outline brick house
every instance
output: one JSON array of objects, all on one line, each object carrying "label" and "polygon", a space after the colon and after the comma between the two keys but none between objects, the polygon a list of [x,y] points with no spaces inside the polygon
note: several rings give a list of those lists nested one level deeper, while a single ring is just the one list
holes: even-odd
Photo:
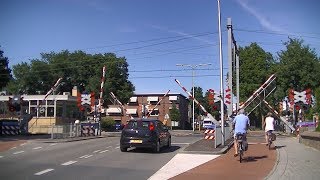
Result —
[{"label": "brick house", "polygon": [[[146,93],[144,94],[136,94],[132,97],[130,99],[128,103],[124,105],[127,111],[126,112],[118,106],[116,105],[109,105],[106,111],[106,115],[113,118],[117,123],[125,124],[131,118],[140,118],[145,117],[148,111],[153,109],[156,105],[159,100],[166,94],[162,93]],[[172,123],[171,122],[169,110],[175,105],[180,113],[180,119],[178,123],[173,123],[173,126],[178,126],[182,129],[187,129],[191,127],[190,118],[190,109],[189,102],[188,98],[181,94],[175,93],[171,93],[164,97],[164,98],[151,114],[149,118],[153,118],[158,119],[168,126],[170,127]]]}]

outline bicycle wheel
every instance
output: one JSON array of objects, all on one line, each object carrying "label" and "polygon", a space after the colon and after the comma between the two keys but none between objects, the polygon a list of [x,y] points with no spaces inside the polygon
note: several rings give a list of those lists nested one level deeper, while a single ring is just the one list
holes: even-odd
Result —
[{"label": "bicycle wheel", "polygon": [[268,147],[270,151],[271,149],[271,147],[272,141],[270,137],[268,140]]},{"label": "bicycle wheel", "polygon": [[242,147],[242,143],[239,143],[239,147],[238,145],[239,149],[239,154],[238,152],[239,156],[239,158],[240,164],[242,162],[243,158],[243,152]]}]

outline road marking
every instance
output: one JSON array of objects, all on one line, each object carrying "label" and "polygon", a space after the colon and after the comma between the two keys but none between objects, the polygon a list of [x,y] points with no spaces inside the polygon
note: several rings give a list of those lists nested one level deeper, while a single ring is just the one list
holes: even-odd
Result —
[{"label": "road marking", "polygon": [[56,145],[56,143],[55,143],[51,144],[49,145],[52,146]]},{"label": "road marking", "polygon": [[14,153],[12,154],[19,154],[25,152],[23,151],[18,151]]},{"label": "road marking", "polygon": [[119,146],[114,149],[119,149],[121,147]]},{"label": "road marking", "polygon": [[34,150],[43,148],[41,147],[37,147],[33,148]]},{"label": "road marking", "polygon": [[10,149],[16,149],[18,147],[13,147]]},{"label": "road marking", "polygon": [[80,159],[84,158],[88,158],[94,156],[92,155],[85,155],[78,158],[80,158]]},{"label": "road marking", "polygon": [[96,153],[102,150],[95,150],[97,151],[93,151],[93,153]]},{"label": "road marking", "polygon": [[20,146],[23,146],[27,143],[22,143],[24,144],[20,144]]},{"label": "road marking", "polygon": [[177,154],[165,165],[148,179],[149,180],[169,179],[180,174],[196,167],[207,162],[220,156],[221,155],[214,155],[194,154]]},{"label": "road marking", "polygon": [[0,156],[0,158],[3,158],[3,156]]},{"label": "road marking", "polygon": [[105,150],[98,153],[103,153],[108,151],[110,150]]},{"label": "road marking", "polygon": [[77,162],[78,161],[70,161],[66,162],[62,164],[61,165],[65,166],[73,164]]},{"label": "road marking", "polygon": [[189,145],[191,143],[170,143],[173,145]]},{"label": "road marking", "polygon": [[252,145],[263,144],[268,144],[264,142],[265,143],[261,142],[248,142],[248,145]]},{"label": "road marking", "polygon": [[47,169],[45,170],[44,170],[34,174],[35,175],[41,175],[54,170],[55,169]]},{"label": "road marking", "polygon": [[107,146],[109,147],[105,147],[107,148],[111,148],[113,146]]}]

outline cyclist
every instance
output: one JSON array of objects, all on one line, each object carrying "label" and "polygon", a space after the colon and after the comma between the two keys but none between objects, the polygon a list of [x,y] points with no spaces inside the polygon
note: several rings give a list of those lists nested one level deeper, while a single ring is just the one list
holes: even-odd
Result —
[{"label": "cyclist", "polygon": [[234,147],[235,153],[234,155],[235,157],[238,156],[238,148],[237,146],[238,142],[236,136],[239,133],[244,135],[244,140],[246,140],[246,135],[249,125],[249,120],[248,116],[245,115],[245,111],[242,109],[240,109],[237,116],[236,115],[233,121],[234,137]]},{"label": "cyclist", "polygon": [[272,117],[272,113],[270,112],[267,113],[267,118],[266,116],[264,124],[265,130],[265,134],[266,146],[268,146],[268,133],[270,133],[271,134],[274,130],[275,119]]}]

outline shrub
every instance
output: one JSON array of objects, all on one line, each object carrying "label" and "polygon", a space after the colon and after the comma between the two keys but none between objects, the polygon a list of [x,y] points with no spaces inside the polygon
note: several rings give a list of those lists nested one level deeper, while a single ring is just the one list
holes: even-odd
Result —
[{"label": "shrub", "polygon": [[114,129],[115,121],[112,117],[103,117],[101,120],[101,126],[102,130],[109,130],[109,131]]}]

